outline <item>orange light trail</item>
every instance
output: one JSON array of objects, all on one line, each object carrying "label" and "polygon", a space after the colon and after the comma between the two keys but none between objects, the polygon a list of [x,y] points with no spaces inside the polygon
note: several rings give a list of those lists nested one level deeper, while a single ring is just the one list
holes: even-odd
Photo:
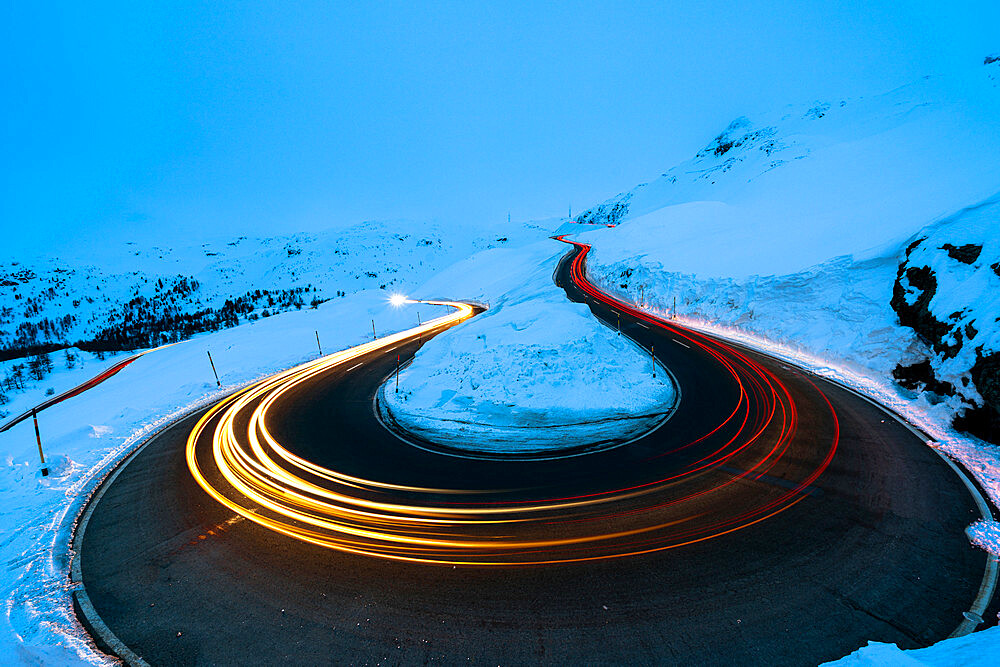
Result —
[{"label": "orange light trail", "polygon": [[[451,565],[540,565],[632,556],[700,542],[754,525],[799,503],[832,460],[839,436],[835,414],[826,397],[834,432],[814,467],[783,489],[758,482],[779,465],[797,434],[798,412],[791,392],[775,375],[733,347],[653,317],[598,290],[587,279],[582,266],[589,246],[575,244],[581,249],[570,266],[573,283],[592,297],[681,338],[704,352],[730,374],[740,390],[728,417],[691,441],[645,459],[653,471],[672,454],[717,440],[708,453],[646,481],[568,496],[546,497],[545,489],[496,489],[426,488],[363,478],[326,468],[295,455],[267,428],[269,411],[297,387],[365,355],[389,352],[402,344],[440,332],[474,315],[472,306],[458,302],[422,302],[455,307],[456,311],[406,331],[344,350],[269,377],[216,404],[198,422],[187,440],[186,459],[194,479],[212,498],[243,517],[276,532],[329,549],[394,560]],[[733,502],[708,503],[718,493],[729,493]],[[725,467],[738,461],[736,475]]]}]

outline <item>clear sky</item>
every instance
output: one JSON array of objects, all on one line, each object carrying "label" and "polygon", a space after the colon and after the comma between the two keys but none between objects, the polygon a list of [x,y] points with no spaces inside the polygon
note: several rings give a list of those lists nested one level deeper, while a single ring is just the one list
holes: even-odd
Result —
[{"label": "clear sky", "polygon": [[700,148],[734,117],[787,104],[876,92],[1000,51],[1000,2],[800,1],[615,3],[205,2],[40,3],[9,0],[2,11],[0,215],[6,257],[56,248],[84,237],[173,243],[211,237],[315,230],[373,218],[458,221],[543,218],[581,209],[656,176]]}]

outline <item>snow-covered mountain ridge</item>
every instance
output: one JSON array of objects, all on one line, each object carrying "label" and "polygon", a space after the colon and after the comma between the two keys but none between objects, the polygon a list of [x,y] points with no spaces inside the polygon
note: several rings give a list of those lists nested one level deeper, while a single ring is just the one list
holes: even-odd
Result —
[{"label": "snow-covered mountain ridge", "polygon": [[[658,178],[612,198],[576,217],[577,222],[608,224],[632,222],[648,226],[646,240],[656,243],[662,227],[670,227],[672,247],[669,257],[675,270],[721,278],[787,274],[839,255],[856,254],[872,247],[905,239],[922,226],[989,197],[999,189],[995,159],[1000,153],[1000,60],[987,60],[968,69],[924,78],[882,95],[831,100],[787,107],[776,112],[737,118],[691,159],[670,169]],[[694,217],[673,208],[705,202]]]},{"label": "snow-covered mountain ridge", "polygon": [[76,344],[87,349],[115,350],[145,348],[211,331],[370,289],[402,290],[419,284],[444,267],[479,250],[513,245],[544,235],[546,230],[522,225],[445,228],[436,223],[368,222],[322,233],[259,238],[243,238],[178,248],[140,248],[131,243],[93,250],[81,248],[76,255],[0,262],[0,360]]}]

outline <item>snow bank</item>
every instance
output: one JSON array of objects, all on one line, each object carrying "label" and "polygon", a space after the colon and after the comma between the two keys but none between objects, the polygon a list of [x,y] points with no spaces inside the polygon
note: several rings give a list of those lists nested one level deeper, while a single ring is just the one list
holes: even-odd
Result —
[{"label": "snow bank", "polygon": [[[1000,198],[993,197],[930,225],[903,241],[859,260],[846,255],[786,276],[709,278],[672,271],[669,260],[654,249],[669,246],[667,242],[648,243],[642,230],[628,222],[599,236],[584,233],[581,238],[599,242],[588,256],[587,272],[594,282],[623,300],[639,303],[649,310],[663,314],[673,311],[688,325],[708,328],[730,338],[742,339],[852,385],[906,415],[936,437],[945,451],[972,472],[995,504],[1000,505],[1000,448],[951,429],[953,419],[986,402],[985,411],[996,410],[996,372],[989,360],[997,358],[1000,310],[1000,231]],[[893,306],[896,291],[910,304],[921,303],[917,326],[903,326]],[[900,385],[892,382],[900,367],[928,362],[927,377]],[[907,278],[909,267],[927,274],[926,289],[916,289]],[[984,535],[976,543],[1000,555],[1000,540],[988,540]]]},{"label": "snow bank", "polygon": [[1000,626],[969,635],[945,640],[927,648],[907,650],[902,650],[892,644],[873,642],[849,655],[836,661],[824,663],[822,667],[855,667],[892,665],[902,667],[995,667],[1000,655]]},{"label": "snow bank", "polygon": [[[410,366],[400,373],[398,394],[392,385],[386,388],[380,405],[400,427],[430,441],[468,452],[499,454],[552,454],[568,448],[598,448],[626,442],[663,422],[669,416],[677,394],[668,374],[659,366],[654,379],[650,356],[596,321],[586,305],[570,303],[552,281],[552,271],[564,249],[552,254],[550,240],[546,257],[517,279],[525,282],[495,298],[492,310],[427,343]],[[460,267],[471,283],[492,279],[495,258],[482,257]]]}]

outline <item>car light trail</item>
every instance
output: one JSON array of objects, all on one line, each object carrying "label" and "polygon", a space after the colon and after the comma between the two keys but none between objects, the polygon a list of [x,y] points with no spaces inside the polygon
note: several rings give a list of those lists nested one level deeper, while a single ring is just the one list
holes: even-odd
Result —
[{"label": "car light trail", "polygon": [[[836,416],[830,406],[830,441],[818,444],[818,463],[788,486],[768,486],[759,480],[778,467],[797,433],[798,415],[791,391],[769,371],[733,347],[652,317],[600,291],[587,280],[582,265],[589,247],[575,243],[579,250],[570,267],[573,282],[589,295],[654,327],[666,329],[722,366],[739,388],[727,417],[697,437],[646,459],[653,469],[664,457],[694,450],[699,456],[648,481],[570,496],[546,493],[546,489],[427,488],[367,479],[319,466],[292,453],[268,428],[269,412],[296,388],[326,373],[342,371],[350,362],[441,331],[474,315],[471,305],[455,302],[420,302],[454,307],[457,311],[406,331],[345,350],[272,376],[218,403],[201,418],[187,439],[187,465],[198,484],[218,502],[259,525],[300,540],[339,551],[396,560],[451,565],[539,565],[632,556],[704,541],[756,524],[799,503],[833,458],[839,435]],[[741,501],[710,507],[704,501],[724,489]]]}]

